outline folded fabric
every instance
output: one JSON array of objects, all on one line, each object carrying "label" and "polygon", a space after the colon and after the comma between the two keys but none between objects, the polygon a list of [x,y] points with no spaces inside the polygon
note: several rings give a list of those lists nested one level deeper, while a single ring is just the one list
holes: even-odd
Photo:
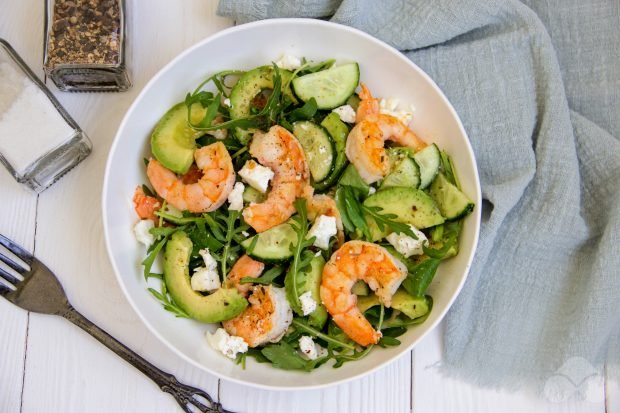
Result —
[{"label": "folded fabric", "polygon": [[578,359],[599,368],[605,362],[618,364],[620,356],[620,141],[620,34],[618,2],[603,0],[584,3],[579,0],[530,0],[528,6],[518,1],[436,0],[346,0],[342,1],[220,0],[218,12],[241,22],[277,17],[328,17],[333,21],[359,28],[401,50],[434,79],[458,111],[476,153],[483,192],[481,239],[468,280],[446,319],[444,364],[451,373],[483,385],[515,387],[529,380],[546,380],[565,363]]}]

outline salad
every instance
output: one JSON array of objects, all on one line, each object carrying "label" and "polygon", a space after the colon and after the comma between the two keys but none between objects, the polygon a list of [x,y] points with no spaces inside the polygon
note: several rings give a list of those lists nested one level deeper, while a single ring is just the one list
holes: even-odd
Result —
[{"label": "salad", "polygon": [[361,80],[358,63],[312,62],[285,55],[280,61],[248,70],[227,70],[211,75],[161,117],[150,136],[151,157],[144,160],[148,182],[136,188],[133,199],[139,221],[133,229],[138,240],[148,246],[143,265],[149,292],[173,315],[218,325],[215,332],[206,332],[206,341],[214,348],[244,366],[248,356],[282,369],[310,371],[327,362],[336,367],[363,357],[376,347],[397,346],[408,327],[425,322],[434,303],[426,291],[442,261],[456,255],[463,219],[475,208],[469,197],[463,193],[450,156],[433,143],[418,137],[409,127],[413,111],[400,109],[398,102],[376,98]]}]

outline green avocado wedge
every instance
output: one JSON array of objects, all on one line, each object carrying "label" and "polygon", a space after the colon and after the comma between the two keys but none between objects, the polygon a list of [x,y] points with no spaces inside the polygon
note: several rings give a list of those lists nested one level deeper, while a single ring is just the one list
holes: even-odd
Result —
[{"label": "green avocado wedge", "polygon": [[[183,174],[187,172],[194,161],[194,152],[196,148],[196,139],[205,133],[202,131],[197,131],[190,127],[187,121],[188,110],[186,104],[182,102],[175,105],[166,112],[158,122],[153,131],[151,137],[151,150],[155,158],[165,167],[178,174]],[[204,115],[205,110],[198,105],[194,105],[195,109],[192,109],[192,121],[198,122]]]},{"label": "green avocado wedge", "polygon": [[166,246],[164,254],[164,280],[169,293],[176,304],[192,318],[205,323],[215,323],[234,318],[244,310],[248,304],[247,300],[235,289],[221,288],[212,294],[205,296],[191,288],[189,272],[189,261],[193,245],[187,234],[182,231],[177,231],[171,237]]}]

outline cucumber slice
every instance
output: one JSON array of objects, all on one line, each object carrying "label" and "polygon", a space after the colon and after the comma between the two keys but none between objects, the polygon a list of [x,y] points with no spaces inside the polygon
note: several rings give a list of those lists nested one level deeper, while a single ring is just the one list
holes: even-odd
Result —
[{"label": "cucumber slice", "polygon": [[[414,225],[418,229],[428,228],[437,225],[442,224],[445,220],[433,199],[423,191],[414,188],[398,187],[392,187],[380,191],[370,196],[364,201],[364,205],[382,207],[382,214],[395,214],[395,221]],[[384,232],[379,232],[373,235],[373,241],[379,240]]]},{"label": "cucumber slice", "polygon": [[422,189],[426,188],[434,179],[438,172],[441,160],[440,152],[438,148],[435,144],[432,144],[413,155],[414,159],[418,165],[420,170],[420,183],[419,188]]},{"label": "cucumber slice", "polygon": [[348,163],[348,160],[345,153],[346,141],[349,131],[349,127],[341,120],[338,114],[331,112],[322,120],[321,124],[331,136],[335,146],[336,156],[334,167],[329,176],[324,180],[319,183],[314,184],[315,189],[319,192],[323,192],[327,190],[336,183],[342,172]]},{"label": "cucumber slice", "polygon": [[442,214],[446,219],[451,220],[460,218],[470,213],[474,207],[474,203],[461,191],[454,185],[448,181],[442,173],[439,173],[431,185],[430,190],[430,195],[436,202]]},{"label": "cucumber slice", "polygon": [[305,153],[309,168],[311,174],[314,182],[320,182],[327,178],[332,171],[336,160],[336,155],[333,141],[330,136],[324,128],[310,121],[298,121],[293,124],[293,133],[300,143]]},{"label": "cucumber slice", "polygon": [[260,192],[254,188],[248,185],[246,185],[243,194],[243,201],[246,203],[259,203],[263,202],[266,198],[266,194],[264,194]]},{"label": "cucumber slice", "polygon": [[[187,172],[194,161],[194,152],[196,148],[196,139],[205,133],[202,131],[197,131],[191,128],[187,121],[187,106],[183,102],[175,105],[164,114],[155,127],[151,136],[151,150],[155,158],[165,167],[179,174],[184,174]],[[206,110],[199,105],[192,106],[192,122],[198,122],[204,115]]]},{"label": "cucumber slice", "polygon": [[417,164],[413,159],[409,157],[409,152],[400,148],[390,148],[388,151],[388,155],[390,159],[391,167],[391,171],[384,179],[381,184],[380,189],[383,189],[391,187],[401,187],[418,188],[420,181],[420,170]]},{"label": "cucumber slice", "polygon": [[[326,262],[321,255],[313,258],[306,269],[298,273],[296,278],[297,282],[297,293],[300,296],[309,291],[312,298],[317,304],[316,309],[308,315],[308,321],[310,325],[320,330],[324,325],[327,320],[328,315],[325,307],[321,304],[320,293],[320,288],[323,268]],[[292,279],[292,273],[289,268],[284,283],[287,297],[292,297],[294,293]],[[296,314],[303,316],[302,309],[294,304],[294,300],[289,298],[288,300]]]},{"label": "cucumber slice", "polygon": [[[230,110],[230,115],[231,119],[245,118],[251,114],[251,104],[253,99],[264,90],[268,90],[273,89],[273,67],[269,66],[261,66],[247,72],[242,75],[231,91],[230,98],[231,105]],[[293,73],[280,68],[279,72],[281,76],[282,85],[289,84],[287,88],[281,92],[294,103],[298,102],[293,94],[289,83]],[[236,137],[242,144],[246,144],[249,140],[253,131],[237,127],[233,130]]]},{"label": "cucumber slice", "polygon": [[[258,260],[268,262],[281,262],[290,259],[293,255],[291,248],[291,244],[296,245],[297,241],[297,235],[293,227],[287,221],[285,223],[275,226],[266,231],[260,233],[241,242],[242,247],[244,248],[249,256]],[[253,248],[249,250],[253,243],[255,238],[258,238]]]},{"label": "cucumber slice", "polygon": [[292,81],[294,92],[304,103],[314,97],[317,103],[318,109],[332,109],[344,104],[347,100],[354,92],[359,82],[359,67],[357,63],[350,63],[328,69],[296,78]]}]

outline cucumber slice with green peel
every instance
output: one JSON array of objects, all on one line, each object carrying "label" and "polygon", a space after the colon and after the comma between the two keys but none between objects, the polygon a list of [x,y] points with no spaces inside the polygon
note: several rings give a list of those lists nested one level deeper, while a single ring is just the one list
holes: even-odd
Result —
[{"label": "cucumber slice with green peel", "polygon": [[441,161],[441,156],[438,148],[434,143],[415,153],[413,157],[419,167],[420,173],[420,183],[419,188],[422,189],[426,188],[434,179],[438,172]]},{"label": "cucumber slice with green peel", "polygon": [[358,85],[359,81],[359,67],[357,63],[351,63],[338,66],[325,70],[295,78],[292,83],[295,94],[305,103],[314,97],[319,109],[332,109],[344,104],[347,100],[354,92]]},{"label": "cucumber slice with green peel", "polygon": [[[261,261],[274,263],[286,261],[292,257],[291,244],[296,245],[297,241],[297,234],[289,222],[285,222],[260,233],[241,242],[241,246],[245,249],[247,254],[251,257]],[[253,239],[257,239],[255,243]]]},{"label": "cucumber slice with green peel", "polygon": [[[308,292],[317,305],[316,309],[308,315],[308,323],[312,326],[320,330],[324,325],[327,320],[328,315],[325,307],[321,304],[320,293],[320,288],[323,268],[326,262],[321,255],[313,258],[305,269],[299,272],[296,277],[297,285],[297,294],[300,296]],[[294,312],[303,317],[303,312],[301,307],[295,305],[296,300],[293,299],[295,292],[293,288],[293,275],[289,268],[285,280],[285,288],[289,302]]]},{"label": "cucumber slice with green peel", "polygon": [[314,182],[320,182],[327,178],[333,170],[336,158],[336,154],[334,144],[331,137],[324,128],[310,121],[298,121],[293,124],[293,133],[300,143],[304,151],[311,175]]},{"label": "cucumber slice with green peel", "polygon": [[[434,200],[423,191],[414,188],[398,187],[385,188],[370,196],[364,201],[364,205],[371,207],[379,207],[383,209],[378,213],[395,215],[395,221],[413,225],[419,229],[427,228],[437,225],[442,224],[445,220]],[[379,233],[372,238],[375,241],[382,238],[375,238],[381,234]]]},{"label": "cucumber slice with green peel", "polygon": [[[155,158],[165,167],[179,174],[184,174],[187,172],[194,161],[194,152],[196,148],[196,139],[204,134],[204,131],[197,131],[190,127],[188,123],[188,109],[184,102],[175,105],[166,112],[158,122],[153,131],[151,137],[151,150]],[[192,105],[192,122],[198,122],[204,117],[206,110],[199,105]]]},{"label": "cucumber slice with green peel", "polygon": [[315,183],[314,187],[319,193],[327,190],[336,183],[348,163],[345,151],[346,145],[346,140],[349,132],[349,128],[340,118],[338,114],[331,112],[325,117],[321,123],[321,126],[325,128],[332,138],[335,147],[336,157],[334,167],[332,171],[328,177],[319,183]]},{"label": "cucumber slice with green peel", "polygon": [[[232,89],[230,96],[230,116],[233,120],[250,116],[251,112],[252,100],[263,91],[273,89],[273,66],[262,66],[246,72],[242,75]],[[297,103],[297,100],[293,94],[289,83],[292,76],[292,72],[280,68],[281,84],[283,88],[286,83],[289,86],[282,90],[283,94],[290,99],[292,103]],[[233,129],[235,137],[244,145],[249,141],[253,131],[237,127]]]},{"label": "cucumber slice with green peel", "polygon": [[383,189],[391,187],[401,187],[418,188],[420,183],[420,170],[417,164],[413,159],[409,157],[409,152],[400,148],[391,148],[387,150],[391,166],[390,173],[385,177],[381,183],[380,189]]},{"label": "cucumber slice with green peel", "polygon": [[263,202],[266,198],[267,196],[254,188],[248,185],[244,187],[243,197],[243,201],[246,203],[259,203]]},{"label": "cucumber slice with green peel", "polygon": [[437,204],[443,216],[448,220],[452,220],[460,218],[472,212],[474,204],[467,196],[454,185],[448,181],[442,173],[438,173],[430,188],[430,194]]}]

